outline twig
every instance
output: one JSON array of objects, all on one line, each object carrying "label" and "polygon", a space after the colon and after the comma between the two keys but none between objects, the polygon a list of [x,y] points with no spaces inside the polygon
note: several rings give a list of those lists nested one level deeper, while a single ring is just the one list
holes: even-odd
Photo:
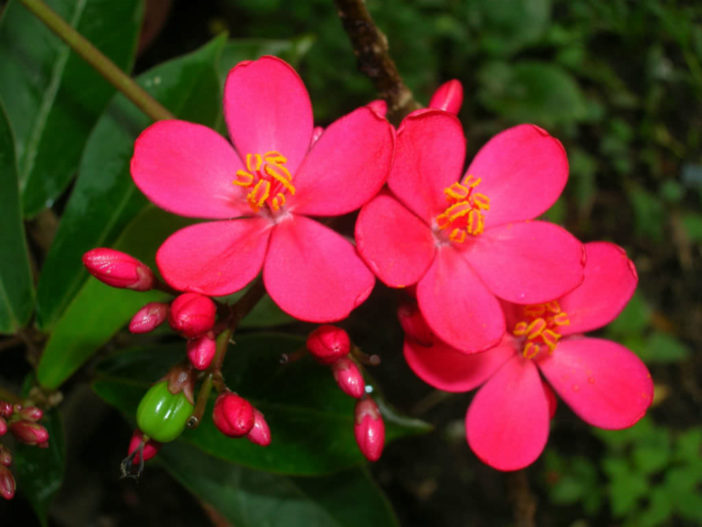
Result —
[{"label": "twig", "polygon": [[359,70],[370,78],[379,94],[388,103],[388,118],[395,126],[410,112],[420,107],[409,89],[404,83],[393,60],[390,56],[387,38],[376,26],[367,9],[364,0],[335,0],[341,22],[351,41],[358,62]]},{"label": "twig", "polygon": [[534,518],[536,511],[537,504],[535,498],[531,491],[527,475],[526,469],[508,474],[509,494],[514,507],[514,523],[515,527],[535,527],[535,522]]}]

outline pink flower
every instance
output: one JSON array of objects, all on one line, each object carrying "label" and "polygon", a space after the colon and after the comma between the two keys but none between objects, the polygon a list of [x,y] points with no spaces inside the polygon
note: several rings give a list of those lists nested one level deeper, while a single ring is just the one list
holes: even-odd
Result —
[{"label": "pink flower", "polygon": [[433,109],[414,112],[403,121],[398,132],[395,158],[387,183],[393,194],[380,194],[362,208],[356,226],[356,239],[359,252],[378,277],[391,288],[415,285],[419,308],[434,332],[447,343],[466,352],[483,350],[497,343],[505,332],[505,321],[498,298],[521,304],[540,303],[559,296],[574,288],[583,280],[583,246],[564,229],[551,223],[530,220],[547,210],[559,196],[567,180],[568,166],[566,155],[561,143],[533,124],[516,126],[495,136],[478,152],[461,181],[457,181],[464,165],[465,141],[460,123],[453,114]]},{"label": "pink flower", "polygon": [[263,269],[263,280],[268,293],[281,308],[299,319],[320,322],[342,319],[369,296],[375,280],[346,238],[307,216],[338,216],[355,210],[376,194],[386,179],[393,151],[394,133],[388,122],[367,106],[358,109],[329,125],[314,143],[311,103],[303,82],[289,64],[272,56],[241,63],[231,70],[225,84],[224,113],[233,146],[213,130],[197,124],[175,120],[160,121],[147,128],[137,140],[130,170],[137,187],[158,206],[182,216],[219,220],[189,226],[171,235],[157,251],[157,264],[165,280],[175,289],[213,296],[226,295],[243,288]]},{"label": "pink flower", "polygon": [[405,338],[404,355],[412,370],[426,382],[442,390],[454,392],[467,391],[482,385],[470,404],[466,418],[467,441],[471,448],[482,461],[499,470],[515,470],[525,467],[538,458],[546,444],[554,403],[552,388],[578,416],[591,425],[607,429],[619,429],[631,426],[644,415],[653,398],[653,384],[646,366],[633,352],[613,341],[585,337],[583,333],[603,326],[613,320],[629,300],[636,286],[637,276],[633,265],[619,246],[604,242],[585,244],[587,259],[583,284],[564,296],[544,304],[524,306],[511,304],[505,307],[510,331],[498,345],[482,353],[467,355],[437,340],[432,346],[424,346],[409,338]]}]

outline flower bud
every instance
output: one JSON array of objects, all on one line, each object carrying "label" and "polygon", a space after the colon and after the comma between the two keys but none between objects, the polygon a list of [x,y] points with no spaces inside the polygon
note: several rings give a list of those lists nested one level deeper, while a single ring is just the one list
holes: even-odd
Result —
[{"label": "flower bud", "polygon": [[4,498],[8,500],[12,499],[14,497],[16,486],[14,478],[10,470],[5,465],[0,465],[0,495]]},{"label": "flower bud", "polygon": [[0,444],[0,465],[9,466],[12,464],[12,456],[10,451],[4,446]]},{"label": "flower bud", "polygon": [[34,422],[39,421],[44,416],[43,412],[40,408],[33,406],[23,408],[17,412],[21,419]]},{"label": "flower bud", "polygon": [[253,426],[246,436],[253,443],[262,446],[268,446],[271,441],[271,435],[269,427],[262,413],[258,409],[253,409],[254,418],[254,422]]},{"label": "flower bud", "polygon": [[442,84],[434,93],[429,104],[429,108],[440,109],[455,115],[459,113],[463,100],[463,89],[460,81],[454,79]]},{"label": "flower bud", "polygon": [[435,337],[418,308],[416,304],[403,304],[398,309],[398,319],[406,337],[424,346],[430,346],[434,343]]},{"label": "flower bud", "polygon": [[6,434],[8,429],[8,426],[6,421],[4,417],[0,417],[0,436],[2,436]]},{"label": "flower bud", "polygon": [[379,410],[375,402],[371,398],[366,398],[357,402],[355,409],[355,414],[354,433],[357,444],[362,454],[370,461],[377,461],[380,457],[384,446],[385,436],[385,429],[383,420]]},{"label": "flower bud", "polygon": [[344,357],[335,362],[332,366],[332,372],[337,383],[343,392],[352,397],[357,398],[363,397],[365,386],[363,378],[358,368],[354,362],[348,358]]},{"label": "flower bud", "polygon": [[0,401],[0,417],[5,417],[7,418],[11,416],[13,412],[13,405],[10,403],[6,401]]},{"label": "flower bud", "polygon": [[129,331],[136,334],[146,333],[153,330],[165,321],[168,315],[168,304],[156,302],[150,302],[143,306],[131,319],[129,325]]},{"label": "flower bud", "polygon": [[113,287],[120,288],[126,288],[139,291],[148,291],[154,286],[155,278],[150,268],[143,263],[128,254],[108,248],[97,248],[86,252],[83,256],[83,262],[88,271],[99,280]]},{"label": "flower bud", "polygon": [[201,337],[187,341],[187,355],[190,362],[195,369],[200,370],[204,370],[209,367],[216,353],[216,342],[210,333]]},{"label": "flower bud", "polygon": [[324,365],[328,365],[332,364],[349,353],[351,344],[349,336],[343,329],[330,325],[322,325],[309,334],[306,344],[307,348],[317,361]]},{"label": "flower bud", "polygon": [[196,338],[208,331],[214,326],[216,314],[216,307],[213,301],[208,297],[194,293],[184,293],[177,297],[171,304],[168,317],[171,327],[176,331],[188,338]]},{"label": "flower bud", "polygon": [[142,462],[141,458],[142,456],[144,462],[154,457],[160,449],[161,445],[159,442],[152,440],[145,441],[142,432],[139,430],[135,430],[130,441],[128,449],[128,455],[130,455],[136,451],[143,443],[143,447],[140,453],[135,454],[133,458],[133,464],[137,465]]},{"label": "flower bud", "polygon": [[10,423],[9,428],[12,434],[20,441],[29,445],[36,445],[48,441],[49,437],[48,431],[43,426],[33,422],[25,421],[20,420]]},{"label": "flower bud", "polygon": [[252,430],[255,421],[254,410],[251,404],[241,397],[231,392],[223,392],[216,400],[213,412],[212,418],[215,425],[222,433],[230,437],[240,437],[246,435]]}]

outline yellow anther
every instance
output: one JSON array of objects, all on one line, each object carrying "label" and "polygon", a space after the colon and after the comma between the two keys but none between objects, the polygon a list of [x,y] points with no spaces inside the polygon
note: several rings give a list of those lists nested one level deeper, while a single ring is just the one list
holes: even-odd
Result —
[{"label": "yellow anther", "polygon": [[268,163],[276,164],[277,165],[281,165],[287,163],[287,159],[281,153],[277,151],[267,151],[263,156],[264,160]]},{"label": "yellow anther", "polygon": [[237,179],[234,180],[233,183],[235,185],[246,187],[250,186],[252,184],[254,177],[253,175],[241,169],[236,171],[235,175]]},{"label": "yellow anther", "polygon": [[560,312],[553,317],[553,320],[554,324],[560,326],[565,325],[569,325],[570,323],[568,315],[564,312]]},{"label": "yellow anther", "polygon": [[276,196],[272,200],[271,204],[273,208],[274,211],[278,211],[285,203],[286,202],[286,198],[284,194],[282,192],[278,192]]},{"label": "yellow anther", "polygon": [[448,221],[452,222],[461,217],[469,214],[472,209],[468,201],[461,201],[452,205],[445,210],[443,214],[448,215]]},{"label": "yellow anther", "polygon": [[[269,176],[282,185],[285,189],[289,191],[291,195],[295,195],[295,188],[289,181],[290,177],[289,173],[285,167],[281,167],[276,165],[267,164],[263,166],[265,174]],[[282,175],[280,171],[284,171]],[[287,177],[284,175],[287,174]]]},{"label": "yellow anther", "polygon": [[461,243],[465,240],[466,236],[466,232],[463,230],[458,228],[454,228],[449,236],[449,238],[452,242]]},{"label": "yellow anther", "polygon": [[436,217],[437,224],[440,229],[444,229],[448,227],[450,224],[450,220],[447,214],[444,212]]},{"label": "yellow anther", "polygon": [[246,154],[246,167],[249,172],[255,172],[259,170],[261,166],[262,162],[262,157],[258,154],[252,154],[248,153],[250,154]]},{"label": "yellow anther", "polygon": [[545,306],[550,312],[555,313],[560,313],[561,311],[560,305],[559,305],[558,301],[554,300],[553,301],[547,302]]},{"label": "yellow anther", "polygon": [[544,304],[535,304],[531,305],[528,305],[523,308],[524,314],[528,316],[535,317],[541,316],[545,311],[546,309]]},{"label": "yellow anther", "polygon": [[531,359],[537,355],[538,355],[541,350],[541,348],[537,343],[531,342],[527,342],[523,349],[523,356],[528,359]]},{"label": "yellow anther", "polygon": [[475,178],[471,175],[470,174],[466,176],[462,182],[463,185],[471,188],[475,188],[476,187],[480,184],[481,180],[480,178]]},{"label": "yellow anther", "polygon": [[475,209],[471,209],[468,215],[466,229],[469,233],[473,235],[477,235],[483,232],[484,228],[484,217],[479,211]]},{"label": "yellow anther", "polygon": [[528,326],[526,321],[519,321],[515,326],[513,330],[513,334],[517,336],[521,336],[527,333],[527,327]]},{"label": "yellow anther", "polygon": [[545,329],[541,335],[543,341],[548,347],[550,351],[554,350],[558,341],[561,337],[561,335],[549,329]]},{"label": "yellow anther", "polygon": [[247,199],[251,205],[259,208],[263,205],[270,194],[270,182],[266,180],[261,179],[257,183],[249,194],[248,193]]},{"label": "yellow anther", "polygon": [[489,210],[490,206],[490,199],[485,195],[481,193],[476,193],[472,195],[473,203],[475,207],[481,210]]},{"label": "yellow anther", "polygon": [[546,321],[542,318],[537,318],[530,323],[527,328],[527,338],[531,340],[541,335],[541,334],[546,327],[547,326]]},{"label": "yellow anther", "polygon": [[462,200],[468,197],[470,193],[470,189],[457,182],[444,189],[445,194],[452,199],[458,200]]}]

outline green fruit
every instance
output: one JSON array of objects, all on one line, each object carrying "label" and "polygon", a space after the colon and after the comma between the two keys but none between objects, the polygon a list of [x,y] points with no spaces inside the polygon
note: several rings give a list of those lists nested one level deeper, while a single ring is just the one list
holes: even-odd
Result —
[{"label": "green fruit", "polygon": [[193,406],[182,392],[174,395],[168,389],[166,381],[162,381],[151,387],[146,393],[139,404],[137,411],[137,425],[142,432],[153,440],[163,443],[174,440],[183,432],[187,421],[193,411]]}]

